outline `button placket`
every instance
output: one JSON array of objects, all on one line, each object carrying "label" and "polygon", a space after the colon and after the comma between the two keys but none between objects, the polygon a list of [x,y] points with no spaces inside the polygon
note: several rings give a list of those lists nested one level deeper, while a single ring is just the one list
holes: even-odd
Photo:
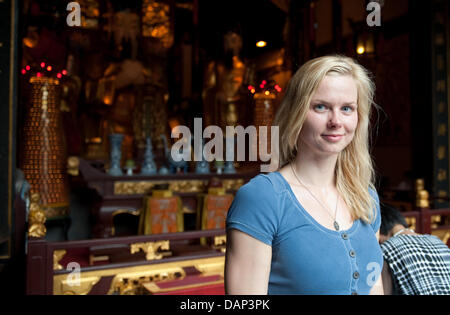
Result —
[{"label": "button placket", "polygon": [[352,295],[358,295],[357,290],[358,286],[357,284],[360,277],[359,269],[357,264],[356,257],[356,251],[352,249],[352,245],[348,233],[344,232],[340,234],[344,244],[344,245],[350,258],[351,270],[351,282],[350,291]]}]

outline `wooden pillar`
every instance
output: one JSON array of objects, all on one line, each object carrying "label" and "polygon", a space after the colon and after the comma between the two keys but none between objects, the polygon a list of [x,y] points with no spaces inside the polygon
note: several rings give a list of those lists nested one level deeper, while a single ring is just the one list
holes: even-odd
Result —
[{"label": "wooden pillar", "polygon": [[305,63],[310,57],[310,34],[309,30],[310,12],[310,1],[306,0],[290,1],[289,18],[289,34],[288,53],[289,57],[288,60],[292,63],[290,67],[294,73],[303,63]]},{"label": "wooden pillar", "polygon": [[202,101],[201,97],[203,86],[203,74],[202,65],[200,61],[200,37],[199,14],[199,0],[193,0],[193,51],[193,76],[192,87],[193,111],[194,109],[193,117],[202,117]]},{"label": "wooden pillar", "polygon": [[339,54],[342,50],[342,5],[341,0],[332,0],[332,31],[333,35],[332,37],[334,52]]},{"label": "wooden pillar", "polygon": [[47,270],[49,265],[53,266],[53,264],[49,264],[49,256],[47,252],[47,242],[43,239],[29,239],[27,254],[26,287],[26,295],[43,295],[52,294],[53,290],[52,285],[53,278],[52,270]]},{"label": "wooden pillar", "polygon": [[431,14],[431,6],[430,2],[410,1],[409,5],[410,25],[410,61],[409,66],[410,70],[411,112],[411,137],[413,140],[411,144],[412,148],[412,178],[423,178],[430,193],[433,193],[431,188],[433,181],[433,163],[432,126],[433,117],[431,107],[432,92],[431,88],[430,79],[432,74],[431,67],[432,58],[431,53]]},{"label": "wooden pillar", "polygon": [[[447,62],[448,2],[444,0],[433,0],[431,3],[431,19],[432,23],[431,28],[432,74],[432,112],[433,118],[432,122],[433,146],[433,190],[432,194],[435,198],[440,197],[448,198],[450,189],[449,174],[449,132],[448,85],[447,76],[448,66]],[[435,199],[434,208],[449,208],[450,206],[448,199]]]},{"label": "wooden pillar", "polygon": [[7,0],[5,1],[0,1],[0,98],[1,102],[0,111],[0,168],[3,172],[0,172],[0,260],[8,261],[14,253],[14,221],[15,221],[13,208],[14,194],[14,172],[16,167],[15,158],[16,154],[15,143],[16,139],[15,122],[17,91],[17,60],[18,52],[17,50],[18,0]]}]

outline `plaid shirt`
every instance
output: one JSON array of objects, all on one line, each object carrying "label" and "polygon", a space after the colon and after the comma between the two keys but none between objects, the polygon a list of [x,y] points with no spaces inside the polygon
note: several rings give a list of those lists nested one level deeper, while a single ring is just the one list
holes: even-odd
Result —
[{"label": "plaid shirt", "polygon": [[393,237],[381,244],[384,259],[389,266],[393,281],[394,293],[406,295],[446,295],[450,294],[450,249],[438,237],[430,235],[411,235],[401,234]]}]

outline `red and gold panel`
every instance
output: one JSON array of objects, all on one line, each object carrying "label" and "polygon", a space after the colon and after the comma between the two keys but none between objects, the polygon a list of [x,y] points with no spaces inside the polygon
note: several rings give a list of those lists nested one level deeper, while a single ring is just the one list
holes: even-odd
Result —
[{"label": "red and gold panel", "polygon": [[216,229],[225,228],[225,222],[228,210],[232,202],[234,197],[230,194],[218,195],[213,195],[209,194],[205,196],[203,212],[202,229]]},{"label": "red and gold panel", "polygon": [[172,196],[168,197],[146,197],[143,216],[141,218],[141,222],[140,227],[142,234],[155,234],[179,232],[183,231],[184,223],[181,204],[181,199],[177,196]]}]

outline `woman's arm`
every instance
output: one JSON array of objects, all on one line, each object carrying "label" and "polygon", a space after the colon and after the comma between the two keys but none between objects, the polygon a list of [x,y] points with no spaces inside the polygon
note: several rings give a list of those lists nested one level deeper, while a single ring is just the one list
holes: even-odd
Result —
[{"label": "woman's arm", "polygon": [[268,291],[268,284],[270,271],[272,252],[272,247],[252,237],[247,234],[235,229],[229,229],[227,232],[227,245],[225,267],[225,290],[226,294],[239,295],[265,295]]}]

